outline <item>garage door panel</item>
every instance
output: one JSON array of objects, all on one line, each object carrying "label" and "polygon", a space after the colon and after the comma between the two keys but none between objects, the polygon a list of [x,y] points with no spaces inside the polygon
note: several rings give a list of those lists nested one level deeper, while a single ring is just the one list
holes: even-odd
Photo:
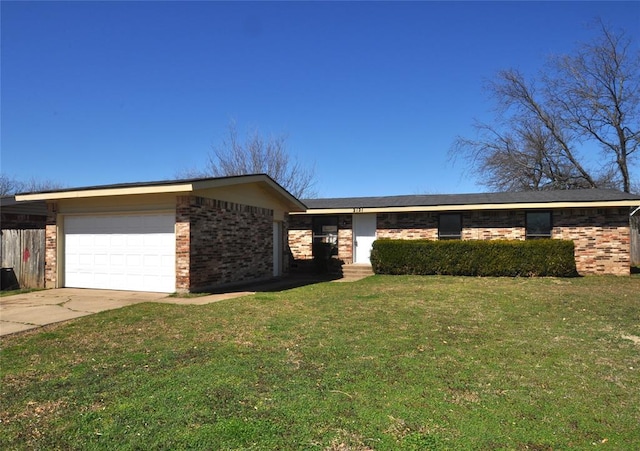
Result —
[{"label": "garage door panel", "polygon": [[170,214],[149,215],[74,216],[65,218],[65,286],[76,287],[171,292],[175,290],[175,247],[174,216]]},{"label": "garage door panel", "polygon": [[125,256],[118,254],[114,255],[110,255],[110,260],[109,264],[112,266],[122,266],[126,264]]}]

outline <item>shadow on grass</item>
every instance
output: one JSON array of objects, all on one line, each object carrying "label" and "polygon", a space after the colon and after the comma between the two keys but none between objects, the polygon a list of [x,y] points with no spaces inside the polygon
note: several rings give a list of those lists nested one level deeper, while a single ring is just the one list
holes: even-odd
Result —
[{"label": "shadow on grass", "polygon": [[288,275],[278,278],[260,282],[255,282],[243,284],[236,284],[224,286],[207,290],[193,292],[192,295],[198,296],[201,295],[218,294],[240,292],[278,292],[300,287],[336,280],[343,278],[342,268],[343,262],[333,258],[327,266],[317,267],[312,260],[304,261],[296,261],[292,266]]},{"label": "shadow on grass", "polygon": [[217,294],[249,291],[254,292],[278,292],[314,284],[340,279],[343,275],[319,274],[294,274],[276,279],[263,282],[258,282],[247,284],[229,286],[207,291],[206,294]]}]

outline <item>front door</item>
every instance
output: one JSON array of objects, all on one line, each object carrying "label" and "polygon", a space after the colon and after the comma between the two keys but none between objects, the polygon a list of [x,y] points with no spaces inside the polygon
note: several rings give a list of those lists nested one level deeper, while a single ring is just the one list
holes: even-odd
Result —
[{"label": "front door", "polygon": [[354,263],[370,264],[370,256],[372,245],[376,238],[376,214],[353,214],[354,246]]}]

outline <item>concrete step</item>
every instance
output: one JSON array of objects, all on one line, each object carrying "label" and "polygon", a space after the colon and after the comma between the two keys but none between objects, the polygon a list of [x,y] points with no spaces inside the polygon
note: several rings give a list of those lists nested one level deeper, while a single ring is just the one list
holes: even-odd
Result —
[{"label": "concrete step", "polygon": [[342,266],[342,271],[343,277],[364,277],[369,276],[374,274],[371,266],[364,264],[346,264]]}]

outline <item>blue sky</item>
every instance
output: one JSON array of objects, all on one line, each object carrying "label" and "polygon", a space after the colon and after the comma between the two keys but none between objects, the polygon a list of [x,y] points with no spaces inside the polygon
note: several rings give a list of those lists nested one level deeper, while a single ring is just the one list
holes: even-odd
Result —
[{"label": "blue sky", "polygon": [[473,136],[473,119],[491,121],[493,106],[483,86],[499,69],[516,68],[528,75],[536,75],[548,55],[571,52],[578,41],[587,41],[595,34],[589,26],[597,17],[640,38],[640,3],[632,2],[186,2],[1,2],[1,167],[4,174],[23,180],[31,178],[53,180],[68,187],[168,179],[205,163],[211,147],[221,142],[232,119],[242,132],[255,127],[264,135],[288,135],[288,149],[304,164],[315,165],[318,195],[325,197],[475,192],[484,190],[461,163],[451,164],[447,152],[457,135]]}]

